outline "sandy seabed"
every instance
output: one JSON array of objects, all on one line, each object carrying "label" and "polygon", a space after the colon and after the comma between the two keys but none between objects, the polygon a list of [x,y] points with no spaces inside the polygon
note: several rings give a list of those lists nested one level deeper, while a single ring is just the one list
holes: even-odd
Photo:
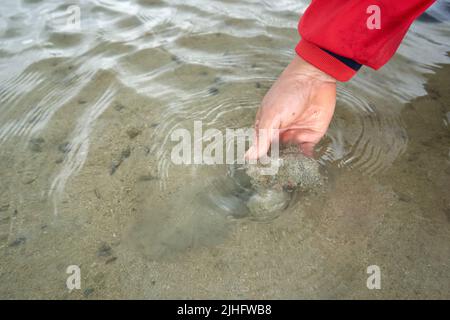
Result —
[{"label": "sandy seabed", "polygon": [[[406,150],[384,174],[370,177],[355,170],[330,166],[328,183],[325,192],[305,194],[277,218],[265,224],[213,214],[201,205],[205,191],[190,168],[173,167],[162,191],[155,157],[146,143],[157,129],[158,101],[142,100],[126,90],[119,90],[114,100],[92,129],[89,156],[81,169],[66,185],[64,194],[53,203],[44,194],[49,166],[66,164],[64,132],[75,125],[61,112],[40,138],[32,140],[18,155],[13,143],[1,152],[0,243],[0,298],[60,298],[64,299],[107,298],[331,298],[449,298],[450,276],[450,130],[445,121],[450,111],[450,66],[444,66],[428,79],[427,94],[407,104],[402,112],[409,140]],[[69,292],[66,287],[66,267],[73,264],[81,267],[82,289]],[[381,268],[382,290],[368,290],[366,286],[366,267],[376,264]],[[98,77],[83,99],[89,100],[99,88],[107,86],[110,75],[106,72]],[[121,124],[126,117],[127,128]]]}]

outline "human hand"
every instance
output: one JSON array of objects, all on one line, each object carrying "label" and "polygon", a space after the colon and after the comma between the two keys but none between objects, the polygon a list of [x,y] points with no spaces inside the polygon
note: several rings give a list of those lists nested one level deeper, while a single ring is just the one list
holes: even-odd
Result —
[{"label": "human hand", "polygon": [[282,143],[297,143],[304,155],[312,157],[314,152],[314,147],[320,140],[326,132],[333,115],[336,101],[336,80],[296,55],[294,59],[286,68],[267,93],[264,98],[256,116],[255,131],[256,135],[252,145],[246,153],[246,159],[255,160],[267,154],[271,144],[278,135]]}]

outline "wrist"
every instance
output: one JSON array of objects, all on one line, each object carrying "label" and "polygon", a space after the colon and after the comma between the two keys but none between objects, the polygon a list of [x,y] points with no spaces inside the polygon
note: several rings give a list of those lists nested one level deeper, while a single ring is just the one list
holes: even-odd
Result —
[{"label": "wrist", "polygon": [[337,80],[333,77],[307,61],[300,56],[296,55],[293,59],[290,65],[293,73],[299,76],[305,77],[306,76],[313,79],[325,82],[330,82],[335,83]]},{"label": "wrist", "polygon": [[[329,52],[306,40],[302,39],[298,44],[295,49],[296,52],[299,57],[336,80],[341,81],[348,81],[355,75],[361,65],[358,64],[352,60],[345,58],[338,56]],[[353,62],[357,65],[347,63],[347,61]],[[345,59],[345,61],[341,60]]]}]

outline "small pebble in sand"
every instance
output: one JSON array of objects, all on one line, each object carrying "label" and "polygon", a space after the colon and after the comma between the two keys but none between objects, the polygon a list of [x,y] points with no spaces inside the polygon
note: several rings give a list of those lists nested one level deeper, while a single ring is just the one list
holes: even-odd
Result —
[{"label": "small pebble in sand", "polygon": [[102,197],[100,193],[97,189],[94,189],[94,193],[97,198],[99,199],[103,198]]},{"label": "small pebble in sand", "polygon": [[123,151],[122,149],[121,155],[121,159],[123,160],[127,158],[131,155],[131,151],[130,147],[125,148]]},{"label": "small pebble in sand", "polygon": [[83,295],[86,297],[89,297],[95,290],[92,288],[88,288],[83,291]]},{"label": "small pebble in sand", "polygon": [[33,183],[37,179],[37,175],[32,171],[25,171],[22,176],[21,179],[22,183],[26,185]]},{"label": "small pebble in sand", "polygon": [[407,194],[402,192],[396,191],[397,196],[399,201],[406,202],[411,202],[412,198]]},{"label": "small pebble in sand", "polygon": [[128,147],[123,150],[122,151],[120,156],[119,159],[114,160],[112,163],[110,171],[110,173],[112,176],[123,162],[126,159],[131,155],[131,149],[132,148]]},{"label": "small pebble in sand", "polygon": [[112,249],[107,243],[103,243],[100,247],[97,252],[97,256],[102,257],[108,257],[112,255]]},{"label": "small pebble in sand", "polygon": [[113,161],[111,165],[110,171],[110,175],[113,175],[116,171],[120,165],[121,163],[121,161]]},{"label": "small pebble in sand", "polygon": [[171,60],[177,63],[177,64],[181,64],[182,62],[180,58],[174,55],[172,55],[171,58]]},{"label": "small pebble in sand", "polygon": [[132,127],[132,128],[127,129],[126,134],[127,132],[127,134],[130,139],[134,139],[136,137],[141,134],[142,131],[140,129]]},{"label": "small pebble in sand", "polygon": [[105,261],[105,264],[109,264],[117,260],[117,257],[115,256],[113,256],[109,258]]},{"label": "small pebble in sand", "polygon": [[116,111],[120,111],[124,109],[125,107],[124,105],[119,102],[116,102],[114,106],[114,108]]},{"label": "small pebble in sand", "polygon": [[17,238],[9,244],[9,247],[14,247],[24,244],[26,242],[26,238],[24,237],[19,237]]},{"label": "small pebble in sand", "polygon": [[219,89],[215,87],[213,87],[209,89],[208,92],[210,95],[217,95],[219,93]]},{"label": "small pebble in sand", "polygon": [[23,184],[28,185],[28,184],[32,184],[37,178],[38,177],[32,176],[28,177],[25,177],[23,180]]},{"label": "small pebble in sand", "polygon": [[29,143],[29,147],[31,151],[36,152],[41,152],[42,150],[43,145],[45,142],[45,140],[41,137],[37,137],[39,138],[34,138],[30,139]]},{"label": "small pebble in sand", "polygon": [[159,179],[157,178],[159,177],[149,174],[145,175],[141,175],[138,179],[140,181],[151,181]]},{"label": "small pebble in sand", "polygon": [[64,142],[58,145],[58,151],[59,151],[64,154],[69,152],[71,148],[71,147],[69,142]]}]

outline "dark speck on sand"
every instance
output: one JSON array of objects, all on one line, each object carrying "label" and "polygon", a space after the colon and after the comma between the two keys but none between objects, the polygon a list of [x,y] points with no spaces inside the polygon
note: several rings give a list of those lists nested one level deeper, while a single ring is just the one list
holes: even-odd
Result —
[{"label": "dark speck on sand", "polygon": [[108,257],[112,255],[112,249],[107,243],[103,243],[100,247],[97,252],[97,256],[102,257]]},{"label": "dark speck on sand", "polygon": [[36,152],[41,152],[42,150],[42,146],[45,142],[45,140],[43,138],[39,137],[38,138],[34,138],[30,139],[29,146],[31,151]]},{"label": "dark speck on sand", "polygon": [[9,244],[10,247],[14,247],[24,244],[26,242],[26,238],[24,237],[19,237],[14,240],[14,241]]},{"label": "dark speck on sand", "polygon": [[92,288],[88,288],[83,291],[83,295],[86,297],[89,297],[95,290]]},{"label": "dark speck on sand", "polygon": [[123,162],[126,159],[131,155],[131,151],[130,147],[125,148],[127,149],[122,150],[120,157],[120,158],[114,161],[113,162],[111,166],[110,173],[112,175],[114,174],[119,167]]},{"label": "dark speck on sand", "polygon": [[210,95],[217,95],[219,93],[219,89],[215,87],[213,87],[209,89],[208,92]]},{"label": "dark speck on sand", "polygon": [[66,142],[62,143],[58,145],[58,150],[63,153],[66,153],[70,151],[70,143]]},{"label": "dark speck on sand", "polygon": [[142,131],[140,129],[134,128],[129,128],[126,132],[128,136],[130,139],[134,139],[136,137],[141,134]]},{"label": "dark speck on sand", "polygon": [[125,107],[124,105],[118,102],[114,105],[114,109],[117,111],[120,111],[124,109]]}]

